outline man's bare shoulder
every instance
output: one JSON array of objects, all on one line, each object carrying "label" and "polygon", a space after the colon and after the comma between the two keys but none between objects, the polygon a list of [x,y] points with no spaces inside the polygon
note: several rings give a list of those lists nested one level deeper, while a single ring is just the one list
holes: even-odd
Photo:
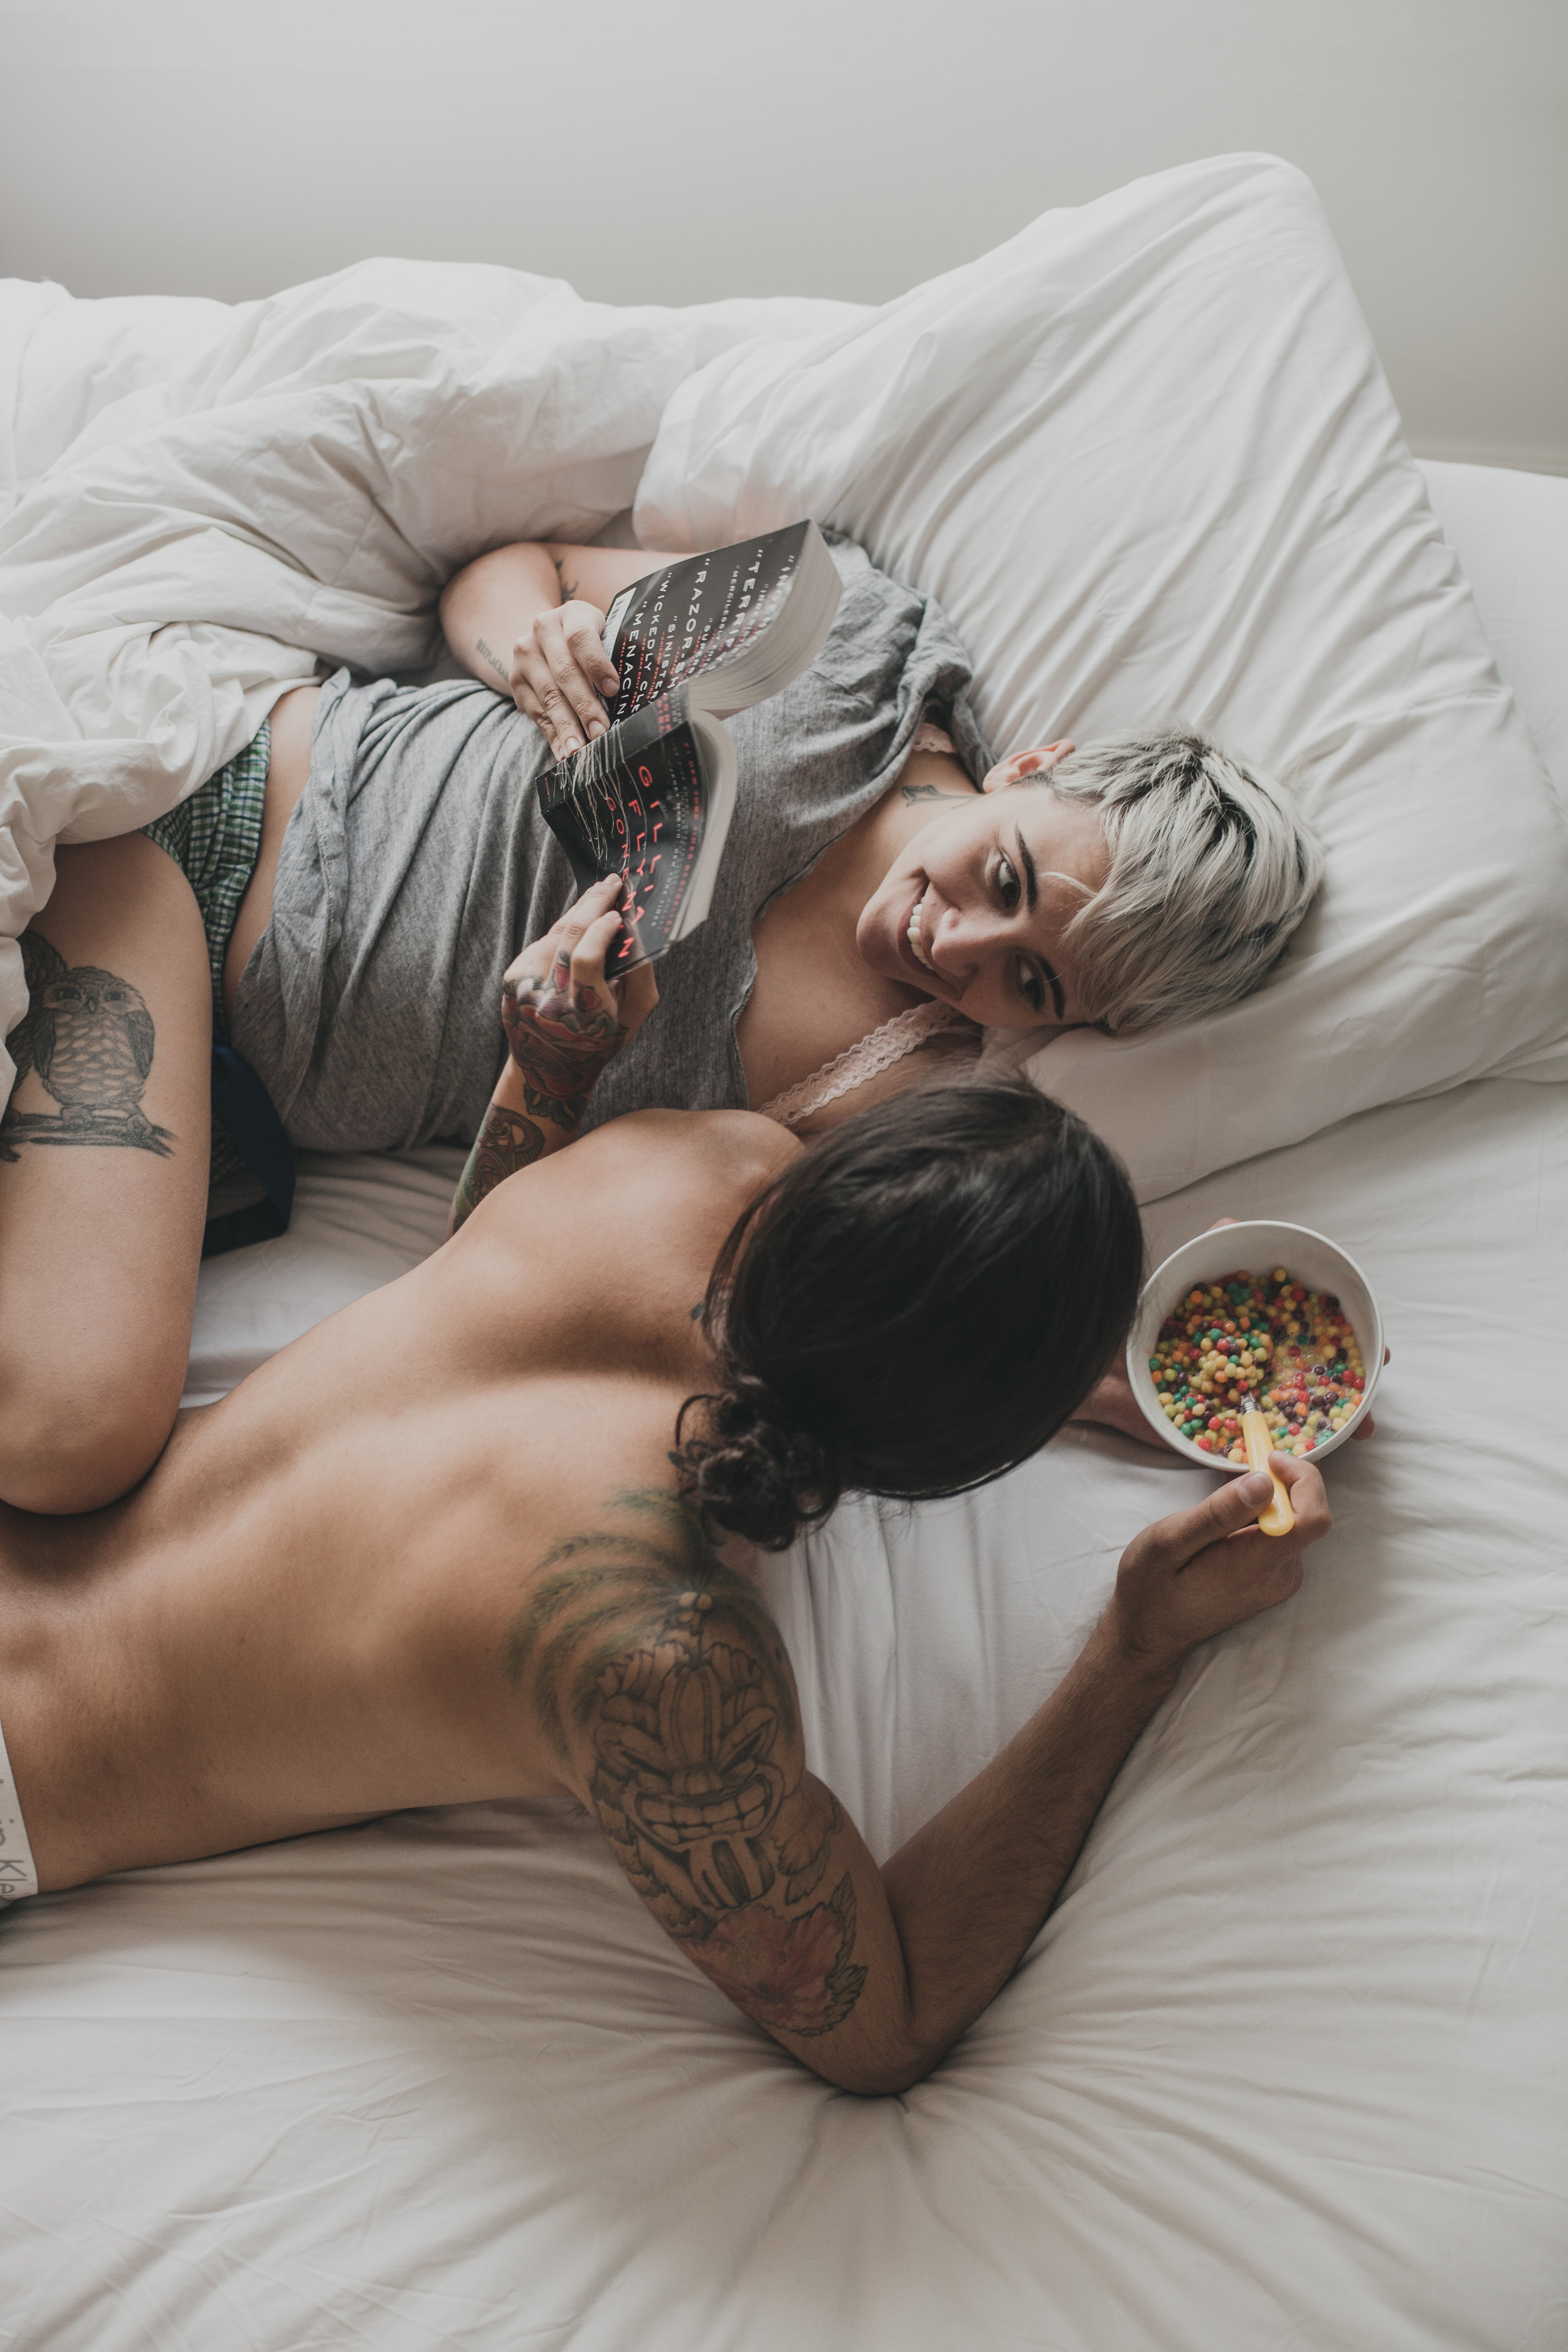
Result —
[{"label": "man's bare shoulder", "polygon": [[574,1216],[631,1215],[647,1231],[672,1218],[691,1234],[720,1217],[726,1230],[744,1206],[797,1156],[803,1146],[777,1123],[748,1111],[689,1112],[650,1108],[617,1118],[545,1161],[504,1181],[483,1205],[496,1230],[503,1218],[537,1233],[538,1210],[546,1201]]},{"label": "man's bare shoulder", "polygon": [[742,1183],[751,1194],[788,1165],[804,1148],[795,1137],[775,1121],[748,1110],[689,1111],[649,1109],[631,1113],[610,1122],[585,1139],[588,1145],[600,1145],[642,1162],[650,1153],[688,1169],[707,1169],[715,1183]]},{"label": "man's bare shoulder", "polygon": [[509,1357],[521,1346],[533,1358],[552,1350],[579,1364],[605,1360],[606,1350],[644,1373],[698,1387],[710,1368],[691,1316],[737,1218],[802,1147],[777,1125],[750,1113],[630,1113],[500,1182],[430,1264],[430,1282],[460,1312],[469,1345],[485,1330]]},{"label": "man's bare shoulder", "polygon": [[793,1677],[782,1639],[755,1582],[737,1556],[723,1557],[689,1507],[666,1486],[648,1484],[609,1492],[581,1514],[581,1523],[547,1549],[505,1636],[503,1658],[507,1676],[522,1694],[563,1764],[589,1721],[605,1669],[668,1638],[675,1624],[696,1612],[709,1635],[726,1629],[729,1639],[758,1651],[769,1672],[787,1680],[790,1730],[795,1730]]}]

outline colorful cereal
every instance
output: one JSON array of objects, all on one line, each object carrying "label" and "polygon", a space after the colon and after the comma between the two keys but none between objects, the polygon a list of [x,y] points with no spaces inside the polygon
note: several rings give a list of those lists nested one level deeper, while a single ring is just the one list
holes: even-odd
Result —
[{"label": "colorful cereal", "polygon": [[1240,1431],[1240,1417],[1249,1410],[1263,1410],[1276,1450],[1303,1456],[1347,1423],[1361,1404],[1365,1373],[1353,1331],[1335,1295],[1309,1290],[1280,1267],[1265,1277],[1240,1271],[1191,1289],[1163,1324],[1148,1366],[1165,1417],[1201,1450],[1239,1463],[1247,1458]]}]

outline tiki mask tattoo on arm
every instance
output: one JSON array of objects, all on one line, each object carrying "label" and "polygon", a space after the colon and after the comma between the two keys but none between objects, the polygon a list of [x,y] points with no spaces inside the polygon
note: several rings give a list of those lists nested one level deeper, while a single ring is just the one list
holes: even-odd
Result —
[{"label": "tiki mask tattoo on arm", "polygon": [[[764,2026],[808,2039],[833,2030],[856,2008],[868,1971],[853,1960],[857,1927],[853,1877],[828,1868],[844,1817],[830,1796],[805,1788],[793,1690],[781,1639],[754,1591],[723,1568],[686,1510],[658,1493],[616,1497],[625,1528],[585,1535],[557,1548],[508,1641],[506,1668],[529,1691],[541,1721],[564,1761],[572,1752],[566,1721],[592,1744],[591,1799],[601,1827],[634,1888],[670,1935],[718,1987]],[[628,1622],[642,1629],[628,1647]]]},{"label": "tiki mask tattoo on arm", "polygon": [[41,932],[30,928],[20,940],[29,998],[28,1012],[7,1042],[16,1066],[16,1090],[30,1069],[59,1108],[57,1114],[17,1109],[15,1090],[0,1124],[0,1159],[15,1162],[21,1144],[57,1146],[101,1145],[137,1148],[165,1158],[174,1139],[170,1131],[147,1119],[140,1106],[154,1053],[154,1023],[145,1000],[132,983],[99,966],[70,966]]}]

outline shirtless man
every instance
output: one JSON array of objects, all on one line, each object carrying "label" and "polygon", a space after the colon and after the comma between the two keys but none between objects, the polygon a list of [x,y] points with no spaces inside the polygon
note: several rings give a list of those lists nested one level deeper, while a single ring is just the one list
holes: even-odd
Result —
[{"label": "shirtless man", "polygon": [[[1042,1921],[1123,1758],[1196,1644],[1291,1595],[1329,1515],[1312,1466],[1276,1455],[1297,1514],[1293,1536],[1272,1542],[1250,1525],[1268,1481],[1247,1476],[1141,1534],[1123,1555],[1112,1600],[1067,1679],[1004,1751],[882,1868],[805,1759],[791,1663],[740,1557],[720,1558],[701,1517],[776,1544],[849,1486],[914,1495],[973,1485],[1042,1444],[1089,1388],[1127,1323],[1139,1276],[1137,1218],[1117,1165],[1080,1124],[1026,1088],[988,1082],[878,1107],[808,1151],[776,1124],[747,1112],[629,1115],[498,1184],[431,1260],[306,1334],[216,1406],[183,1414],[156,1468],[129,1497],[75,1519],[0,1510],[0,1704],[12,1783],[0,1789],[0,1879],[32,1891],[18,1804],[43,1891],[420,1806],[571,1793],[594,1811],[637,1893],[700,1969],[785,2048],[827,2080],[861,2094],[898,2092],[925,2075],[1005,1981]],[[600,990],[605,919],[581,915],[568,949],[574,982]]]}]

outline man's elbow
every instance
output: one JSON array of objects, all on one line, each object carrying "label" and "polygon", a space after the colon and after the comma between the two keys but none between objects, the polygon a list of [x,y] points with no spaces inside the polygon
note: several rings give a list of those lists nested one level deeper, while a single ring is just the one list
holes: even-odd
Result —
[{"label": "man's elbow", "polygon": [[858,2056],[842,2055],[798,2042],[794,2054],[832,2086],[866,2099],[900,2096],[927,2078],[945,2054],[945,2046],[921,2050],[910,2048]]},{"label": "man's elbow", "polygon": [[928,2061],[871,2078],[847,2081],[838,2086],[858,2097],[868,2099],[901,2096],[925,2079],[939,2062],[934,2057]]},{"label": "man's elbow", "polygon": [[925,2003],[907,1982],[897,1993],[887,1988],[879,2002],[866,2001],[853,2016],[842,2020],[837,2028],[816,2034],[782,2035],[793,2054],[831,2085],[862,2098],[899,2097],[926,2079],[941,2063],[971,2019]]}]

